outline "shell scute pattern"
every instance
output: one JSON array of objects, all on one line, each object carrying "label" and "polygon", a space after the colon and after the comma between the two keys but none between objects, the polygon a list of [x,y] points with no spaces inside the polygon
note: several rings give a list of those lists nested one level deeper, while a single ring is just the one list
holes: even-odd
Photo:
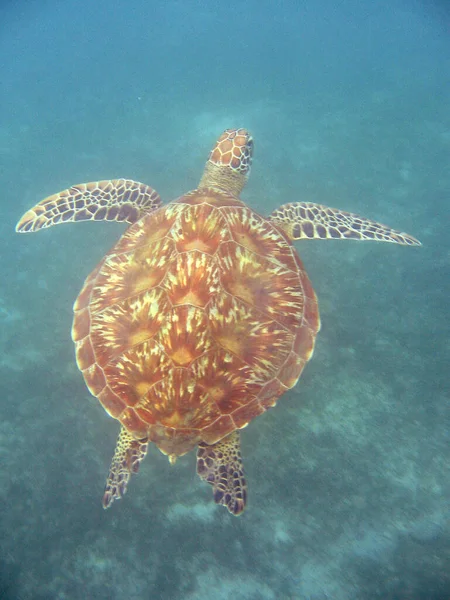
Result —
[{"label": "shell scute pattern", "polygon": [[112,392],[118,396],[124,403],[135,407],[139,402],[155,384],[169,374],[172,364],[168,356],[162,352],[160,347],[155,340],[147,340],[146,342],[130,348],[123,352],[119,358],[112,360],[105,366],[104,371]]},{"label": "shell scute pattern", "polygon": [[158,331],[164,319],[164,313],[172,308],[166,293],[159,286],[131,297],[127,297],[106,308],[102,311],[93,315],[91,329],[91,338],[96,350],[97,363],[102,367],[106,365],[112,360],[124,353],[128,348],[132,348],[152,338]]},{"label": "shell scute pattern", "polygon": [[222,348],[216,348],[196,359],[192,365],[192,372],[199,388],[207,393],[212,403],[216,404],[222,414],[230,414],[238,407],[246,404],[249,396],[256,396],[262,387],[261,381],[253,370],[239,358]]},{"label": "shell scute pattern", "polygon": [[179,252],[187,252],[193,250],[197,250],[212,255],[216,252],[220,244],[225,240],[230,239],[230,233],[226,222],[218,209],[208,204],[197,204],[191,208],[180,213],[173,226],[171,232],[172,237],[175,241],[176,247]]},{"label": "shell scute pattern", "polygon": [[297,264],[292,251],[292,247],[271,224],[248,208],[246,207],[238,207],[228,209],[226,215],[228,225],[230,229],[233,240],[238,244],[250,251],[263,257],[272,262],[281,264],[288,269],[297,272]]},{"label": "shell scute pattern", "polygon": [[118,254],[114,252],[107,255],[96,278],[95,285],[92,290],[90,301],[90,310],[93,315],[108,307],[115,306],[125,299],[139,294],[159,285],[163,279],[170,263],[176,256],[176,250],[174,240],[166,236],[159,241],[148,244],[140,244],[136,249]]},{"label": "shell scute pattern", "polygon": [[271,318],[275,319],[290,329],[295,330],[299,325],[302,319],[303,307],[303,295],[298,293],[301,283],[298,273],[290,270],[279,264],[234,243],[223,243],[218,253],[221,266],[221,279],[224,289],[230,294],[241,299],[246,303],[264,312]]},{"label": "shell scute pattern", "polygon": [[115,246],[114,250],[116,254],[126,252],[131,249],[135,249],[141,245],[148,245],[165,238],[172,227],[179,213],[183,210],[184,206],[173,203],[144,216],[144,217],[127,229]]},{"label": "shell scute pattern", "polygon": [[165,290],[169,299],[173,305],[188,304],[203,308],[207,305],[211,298],[211,295],[216,294],[220,289],[219,268],[214,259],[208,254],[195,250],[178,254],[177,258],[167,272],[165,278],[161,284],[161,288]]},{"label": "shell scute pattern", "polygon": [[235,197],[215,190],[204,189],[187,194],[166,207],[161,208],[132,225],[86,282],[77,305],[73,331],[78,364],[92,393],[96,395],[106,410],[136,436],[148,437],[166,454],[183,454],[200,442],[214,443],[274,405],[279,395],[295,384],[312,349],[318,318],[314,292],[294,251],[276,227],[254,213]]},{"label": "shell scute pattern", "polygon": [[294,337],[288,330],[281,326],[277,322],[267,318],[264,314],[229,294],[221,294],[212,300],[208,310],[209,324],[212,336],[220,346],[239,358],[254,371],[262,381],[274,376],[287,356],[289,350],[293,345]]}]

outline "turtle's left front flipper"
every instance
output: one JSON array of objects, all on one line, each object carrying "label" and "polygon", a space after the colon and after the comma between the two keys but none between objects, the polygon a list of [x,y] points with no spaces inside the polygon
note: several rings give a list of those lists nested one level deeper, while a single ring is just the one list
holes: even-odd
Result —
[{"label": "turtle's left front flipper", "polygon": [[90,220],[97,221],[110,221],[134,223],[144,215],[155,210],[161,206],[162,202],[158,193],[149,186],[132,180],[122,179],[115,179],[88,183],[78,184],[46,198],[24,214],[16,226],[16,231],[21,233],[34,232],[57,224]]},{"label": "turtle's left front flipper", "polygon": [[246,504],[247,490],[240,450],[240,436],[238,431],[234,431],[226,437],[211,446],[200,442],[197,453],[197,472],[200,477],[213,486],[214,501],[227,507],[229,512],[237,516],[243,512]]},{"label": "turtle's left front flipper", "polygon": [[292,240],[309,239],[347,239],[381,241],[413,246],[420,246],[421,244],[417,239],[407,234],[393,229],[380,223],[362,217],[356,214],[347,212],[322,205],[308,202],[298,202],[283,205],[271,213],[269,220]]}]

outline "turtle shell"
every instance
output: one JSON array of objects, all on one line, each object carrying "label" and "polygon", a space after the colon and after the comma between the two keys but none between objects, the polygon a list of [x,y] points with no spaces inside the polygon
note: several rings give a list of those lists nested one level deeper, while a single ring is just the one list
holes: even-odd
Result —
[{"label": "turtle shell", "polygon": [[187,452],[200,442],[213,444],[276,404],[278,398],[296,383],[305,364],[312,355],[319,319],[316,295],[295,250],[283,234],[269,221],[255,213],[234,196],[211,189],[196,190],[149,214],[130,227],[87,279],[76,301],[72,336],[76,346],[77,363],[92,394],[98,398],[105,410],[138,439],[149,438],[166,454],[177,456]]}]

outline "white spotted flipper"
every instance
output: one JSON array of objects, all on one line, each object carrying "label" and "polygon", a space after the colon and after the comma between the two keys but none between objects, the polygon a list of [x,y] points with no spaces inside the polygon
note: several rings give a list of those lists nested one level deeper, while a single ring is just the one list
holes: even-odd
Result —
[{"label": "white spotted flipper", "polygon": [[56,194],[47,197],[25,213],[19,221],[16,227],[16,231],[22,233],[33,232],[62,223],[91,220],[96,221],[112,221],[133,223],[140,219],[143,215],[153,211],[160,207],[162,203],[160,196],[154,189],[147,185],[127,179],[115,179],[79,184],[73,186]]},{"label": "white spotted flipper", "polygon": [[417,239],[408,234],[393,229],[380,223],[364,218],[356,214],[347,212],[322,205],[308,202],[299,202],[284,204],[270,214],[268,219],[286,234],[290,240],[311,239],[345,239],[381,241],[413,246],[420,246],[421,244]]},{"label": "white spotted flipper", "polygon": [[238,431],[235,431],[213,445],[200,442],[197,453],[197,472],[200,477],[213,486],[214,501],[227,507],[230,513],[236,516],[242,513],[245,507],[247,498],[247,490],[240,450],[240,436]]},{"label": "white spotted flipper", "polygon": [[109,508],[115,499],[120,499],[127,492],[127,485],[131,475],[138,472],[140,464],[146,455],[148,446],[148,439],[137,440],[122,426],[117,442],[105,488],[102,504],[105,509]]}]

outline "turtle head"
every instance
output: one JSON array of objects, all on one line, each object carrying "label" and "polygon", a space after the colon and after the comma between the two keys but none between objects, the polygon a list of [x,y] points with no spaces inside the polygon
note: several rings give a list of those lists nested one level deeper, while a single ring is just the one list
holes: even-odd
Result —
[{"label": "turtle head", "polygon": [[245,185],[250,171],[253,153],[253,140],[247,129],[226,129],[219,138],[211,151],[208,159],[206,163],[204,172],[198,188],[210,187],[217,188],[238,196]]}]

